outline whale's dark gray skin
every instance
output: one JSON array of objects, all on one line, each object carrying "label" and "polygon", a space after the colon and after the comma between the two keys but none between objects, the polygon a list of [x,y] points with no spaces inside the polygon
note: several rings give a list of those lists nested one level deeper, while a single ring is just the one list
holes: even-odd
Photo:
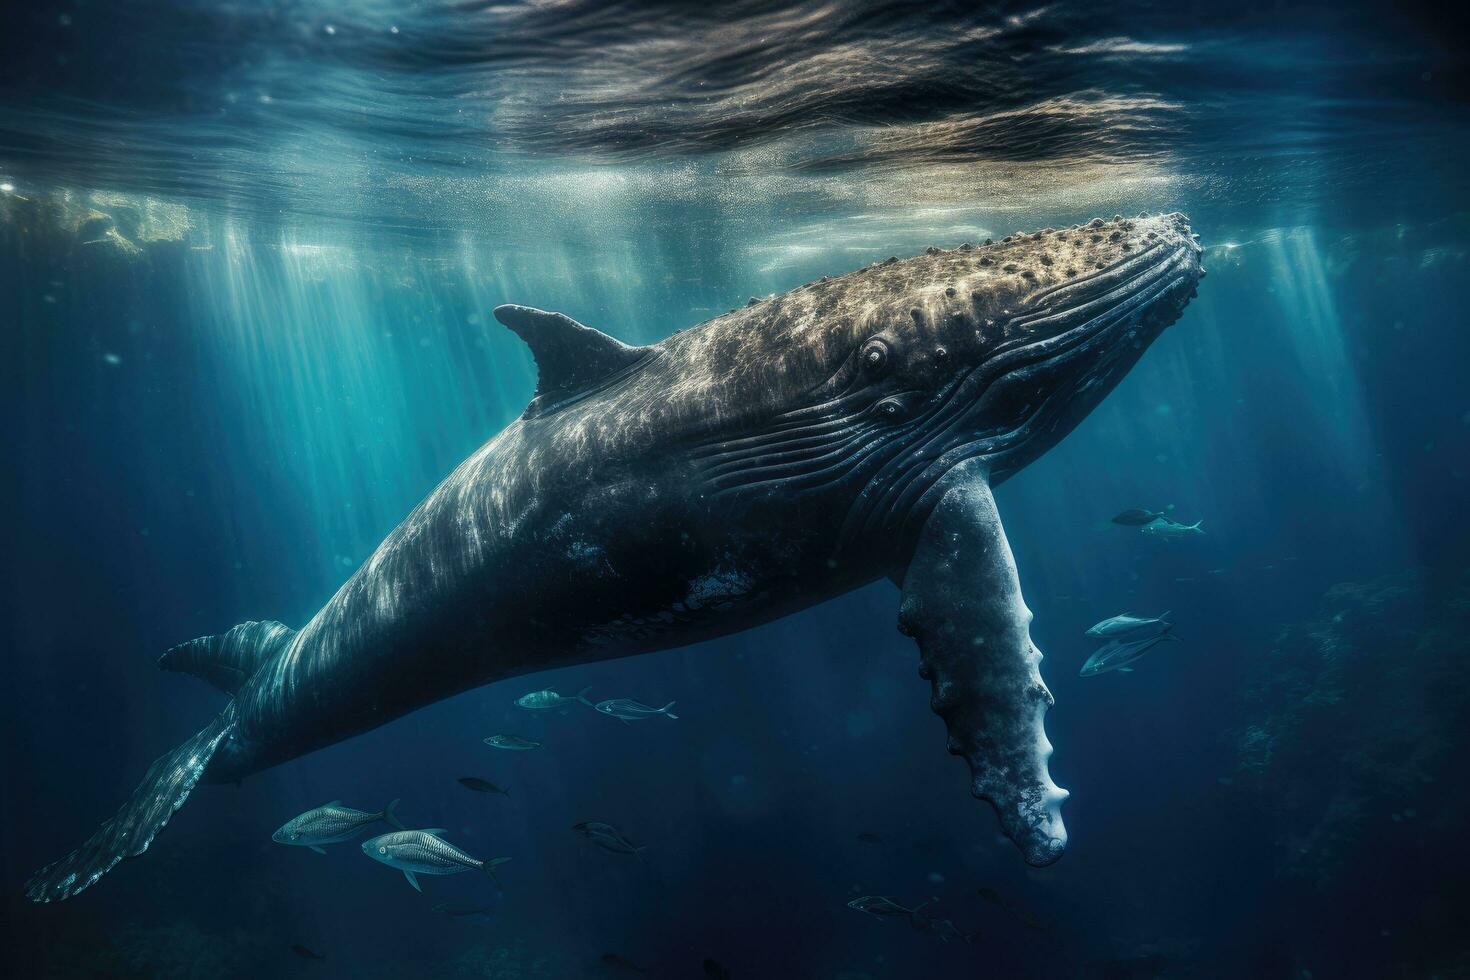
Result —
[{"label": "whale's dark gray skin", "polygon": [[517,306],[499,307],[495,316],[530,344],[539,368],[539,390],[525,413],[462,464],[424,500],[300,631],[263,621],[186,643],[163,656],[162,667],[199,674],[235,696],[223,714],[190,741],[156,761],[130,801],[81,848],[35,875],[26,893],[38,902],[66,898],[88,887],[123,857],[141,853],[201,777],[227,782],[323,747],[468,688],[534,671],[680,646],[770,621],[887,575],[902,586],[899,628],[917,639],[935,710],[948,724],[948,749],[969,761],[974,794],[990,802],[1029,863],[1055,861],[1066,844],[1041,716],[1053,700],[1042,680],[1014,565],[990,490],[1057,442],[1103,398],[1195,292],[1202,252],[1182,214],[1106,220],[884,262],[800,287],[643,347],[632,347],[560,315]]}]

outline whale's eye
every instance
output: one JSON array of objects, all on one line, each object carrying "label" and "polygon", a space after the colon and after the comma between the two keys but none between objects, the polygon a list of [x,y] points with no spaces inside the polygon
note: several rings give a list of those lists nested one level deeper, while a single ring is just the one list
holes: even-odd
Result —
[{"label": "whale's eye", "polygon": [[945,347],[941,346],[935,349],[934,354],[935,363],[942,365],[948,362],[949,357],[949,353]]},{"label": "whale's eye", "polygon": [[907,414],[904,404],[898,398],[888,398],[876,403],[875,411],[880,419],[887,421],[896,421],[902,418]]},{"label": "whale's eye", "polygon": [[380,854],[386,854],[387,850],[385,846],[379,846],[378,850]]},{"label": "whale's eye", "polygon": [[875,338],[867,342],[862,349],[860,357],[864,369],[871,373],[875,373],[882,370],[886,365],[889,359],[889,347],[884,341]]}]

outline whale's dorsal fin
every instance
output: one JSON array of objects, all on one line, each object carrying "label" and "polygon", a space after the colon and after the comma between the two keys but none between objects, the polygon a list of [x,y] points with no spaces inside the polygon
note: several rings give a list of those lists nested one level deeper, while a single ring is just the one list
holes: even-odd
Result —
[{"label": "whale's dorsal fin", "polygon": [[610,336],[561,314],[507,303],[494,309],[495,317],[524,340],[530,348],[537,364],[539,375],[535,399],[527,410],[527,416],[537,414],[554,404],[593,387],[603,380],[633,366],[649,354],[649,348],[628,345]]}]

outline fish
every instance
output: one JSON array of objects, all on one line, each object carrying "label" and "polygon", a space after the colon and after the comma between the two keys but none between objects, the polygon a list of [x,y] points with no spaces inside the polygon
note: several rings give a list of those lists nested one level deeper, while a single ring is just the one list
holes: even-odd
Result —
[{"label": "fish", "polygon": [[916,910],[905,907],[885,896],[864,896],[848,901],[847,907],[860,911],[879,918],[912,916]]},{"label": "fish", "polygon": [[1129,526],[1139,526],[1146,525],[1156,520],[1164,518],[1164,514],[1160,512],[1154,512],[1138,509],[1129,509],[1118,514],[1111,519],[1112,523]]},{"label": "fish", "polygon": [[525,751],[542,747],[544,743],[516,735],[496,734],[483,739],[484,743],[492,747],[506,750]]},{"label": "fish", "polygon": [[961,932],[950,919],[942,919],[922,912],[933,900],[910,909],[885,896],[863,896],[847,903],[848,907],[871,915],[877,918],[906,918],[914,930],[939,936],[946,943],[955,938],[959,938],[972,943],[978,931],[967,933]]},{"label": "fish", "polygon": [[593,707],[600,713],[626,721],[643,720],[660,714],[672,720],[677,720],[678,716],[669,711],[676,702],[672,700],[660,708],[654,708],[631,699],[624,698],[607,700],[598,703]]},{"label": "fish", "polygon": [[508,790],[486,780],[476,777],[461,777],[457,781],[468,789],[483,793],[497,793],[509,796]]},{"label": "fish", "polygon": [[615,853],[637,854],[646,849],[646,845],[636,845],[616,828],[609,824],[595,821],[575,824],[572,829],[605,850]]},{"label": "fish", "polygon": [[321,845],[346,841],[354,838],[368,827],[381,820],[398,829],[404,829],[394,813],[399,799],[395,799],[379,812],[366,812],[344,806],[340,800],[335,800],[301,814],[286,822],[272,834],[272,840],[281,844],[307,847],[319,854],[326,854]]},{"label": "fish", "polygon": [[570,698],[562,696],[552,689],[546,689],[528,693],[515,700],[515,705],[524,709],[533,710],[544,710],[563,706],[574,703],[580,703],[591,707],[592,703],[585,698],[586,693],[591,690],[591,686],[581,689],[575,696]]},{"label": "fish", "polygon": [[708,957],[703,960],[703,973],[712,980],[731,980],[731,971],[713,959]]},{"label": "fish", "polygon": [[499,884],[494,868],[511,860],[508,856],[481,861],[442,839],[443,828],[398,831],[370,839],[362,844],[362,851],[373,859],[402,872],[410,884],[417,890],[422,891],[416,874],[449,875],[471,870],[481,870]]},{"label": "fish", "polygon": [[634,973],[647,976],[647,970],[639,966],[628,958],[615,953],[605,953],[599,958],[602,964],[612,969],[628,973]]},{"label": "fish", "polygon": [[433,911],[443,914],[450,918],[459,918],[479,915],[489,918],[494,910],[487,906],[475,906],[457,905],[450,903],[438,903],[433,907]]},{"label": "fish", "polygon": [[1155,618],[1136,617],[1130,614],[1121,614],[1099,622],[1087,630],[1084,635],[1109,639],[1129,637],[1138,638],[1144,636],[1166,631],[1173,625],[1163,621],[1170,613],[1166,612]]},{"label": "fish", "polygon": [[884,842],[882,837],[878,834],[870,832],[861,832],[856,835],[856,840],[861,843],[873,845],[880,845]]},{"label": "fish", "polygon": [[293,944],[290,948],[297,956],[304,959],[319,960],[326,959],[323,955],[317,953],[301,944]]},{"label": "fish", "polygon": [[1191,525],[1186,525],[1162,517],[1139,528],[1141,532],[1153,536],[1163,538],[1183,537],[1192,534],[1203,534],[1202,521],[1198,521]]},{"label": "fish", "polygon": [[1136,661],[1155,645],[1163,641],[1176,639],[1171,632],[1164,632],[1134,640],[1113,640],[1093,653],[1083,665],[1078,676],[1087,677],[1114,670],[1129,670],[1128,665]]}]

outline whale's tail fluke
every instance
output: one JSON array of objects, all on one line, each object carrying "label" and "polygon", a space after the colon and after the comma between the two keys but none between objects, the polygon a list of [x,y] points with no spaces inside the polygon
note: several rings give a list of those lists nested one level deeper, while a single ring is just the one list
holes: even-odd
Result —
[{"label": "whale's tail fluke", "polygon": [[59,901],[74,896],[92,885],[123,858],[141,855],[173,814],[186,801],[221,742],[235,727],[235,708],[233,702],[211,724],[178,747],[154,761],[127,803],[79,848],[36,873],[27,884],[26,897],[35,902]]},{"label": "whale's tail fluke", "polygon": [[[233,701],[212,723],[174,750],[156,759],[126,804],[77,850],[37,872],[27,884],[26,895],[34,902],[66,900],[89,887],[124,858],[142,854],[195,787],[221,743],[235,728],[236,710]],[[280,656],[297,632],[273,621],[249,621],[218,635],[197,638],[168,650],[158,661],[162,669],[193,674],[232,696],[264,664]],[[393,803],[386,810],[383,818],[396,825]]]},{"label": "whale's tail fluke", "polygon": [[[215,721],[177,748],[155,760],[127,803],[77,850],[38,872],[27,884],[26,896],[36,902],[58,901],[74,896],[92,885],[122,859],[142,854],[195,787],[218,747],[235,727],[235,707],[233,701]],[[201,637],[171,648],[158,660],[161,669],[193,674],[232,696],[262,665],[280,655],[297,632],[273,621],[249,621],[218,635]],[[383,816],[391,823],[396,823],[391,804]]]}]

